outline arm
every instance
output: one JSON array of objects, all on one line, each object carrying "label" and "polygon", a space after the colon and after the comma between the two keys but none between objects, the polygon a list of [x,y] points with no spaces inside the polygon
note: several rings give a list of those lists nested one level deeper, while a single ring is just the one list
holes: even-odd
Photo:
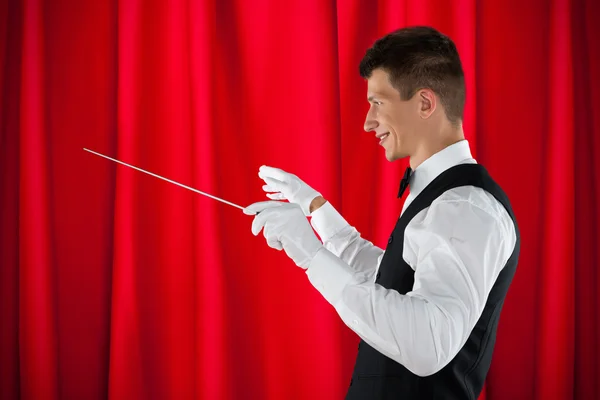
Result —
[{"label": "arm", "polygon": [[516,240],[512,221],[504,209],[496,213],[487,208],[482,209],[466,200],[449,200],[436,202],[428,209],[415,217],[405,232],[405,257],[416,271],[413,290],[404,295],[376,284],[362,275],[353,273],[348,264],[323,247],[312,260],[307,270],[308,279],[335,309],[344,322],[364,340],[383,354],[403,365],[417,375],[426,376],[437,372],[453,359],[470,334],[484,307],[493,283],[512,252]]},{"label": "arm", "polygon": [[299,205],[305,216],[312,215],[311,224],[320,237],[325,247],[334,254],[339,257],[351,267],[354,272],[363,274],[370,279],[374,276],[377,266],[383,255],[383,250],[374,246],[371,242],[362,239],[356,229],[349,225],[333,206],[324,199],[321,194],[294,175],[280,169],[262,165],[259,170],[259,176],[265,183],[262,189],[268,192],[267,197],[273,200],[282,200],[286,199],[291,203]]},{"label": "arm", "polygon": [[[362,274],[368,280],[372,280],[376,270],[383,256],[384,250],[375,246],[369,241],[363,239],[358,231],[347,222],[331,204],[321,197],[314,200],[311,206],[311,224],[320,237],[326,249],[346,263],[354,272]],[[317,207],[312,207],[316,203]]]}]

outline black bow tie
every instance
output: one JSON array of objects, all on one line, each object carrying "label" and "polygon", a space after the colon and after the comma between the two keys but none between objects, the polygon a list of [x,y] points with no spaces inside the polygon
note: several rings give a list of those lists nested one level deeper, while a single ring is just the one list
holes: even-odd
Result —
[{"label": "black bow tie", "polygon": [[402,197],[403,194],[405,190],[409,185],[410,178],[412,173],[412,169],[408,166],[406,169],[403,177],[400,184],[400,190],[399,188],[398,198]]}]

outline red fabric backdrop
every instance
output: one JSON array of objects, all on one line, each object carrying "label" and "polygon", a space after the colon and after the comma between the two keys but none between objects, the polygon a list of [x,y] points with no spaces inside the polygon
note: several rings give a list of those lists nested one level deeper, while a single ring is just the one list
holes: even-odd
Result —
[{"label": "red fabric backdrop", "polygon": [[297,174],[327,197],[364,236],[383,247],[402,205],[395,195],[405,162],[389,164],[372,136],[361,131],[366,109],[366,85],[358,75],[358,61],[376,38],[400,26],[429,23],[453,37],[461,53],[467,78],[466,133],[477,159],[486,166],[510,196],[522,231],[522,250],[519,267],[502,315],[493,363],[482,399],[591,399],[600,397],[600,300],[599,245],[600,153],[600,3],[593,0],[478,1],[306,0],[182,0],[154,1],[4,0],[0,4],[0,397],[14,399],[329,399],[344,397],[359,341],[286,256],[250,234],[251,218],[235,209],[82,151],[87,147],[243,205],[265,199],[256,170],[265,163]]}]

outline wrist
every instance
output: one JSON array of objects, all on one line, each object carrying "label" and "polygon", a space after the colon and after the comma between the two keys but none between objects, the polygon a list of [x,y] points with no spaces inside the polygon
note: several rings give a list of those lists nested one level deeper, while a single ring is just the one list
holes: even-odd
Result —
[{"label": "wrist", "polygon": [[309,207],[309,212],[311,213],[317,210],[326,203],[326,201],[323,197],[319,195],[312,200]]}]

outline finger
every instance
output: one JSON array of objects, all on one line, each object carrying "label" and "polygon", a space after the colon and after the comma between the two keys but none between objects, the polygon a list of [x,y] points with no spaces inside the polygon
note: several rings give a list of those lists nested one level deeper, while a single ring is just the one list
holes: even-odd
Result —
[{"label": "finger", "polygon": [[283,182],[287,182],[289,174],[281,169],[267,166],[261,166],[259,169],[259,176],[263,179],[268,178],[272,178]]},{"label": "finger", "polygon": [[266,225],[265,224],[265,228],[263,230],[263,234],[269,247],[279,250],[283,250],[283,247],[277,236],[278,235],[273,234],[273,230],[268,228],[270,227]]},{"label": "finger", "polygon": [[256,216],[253,221],[251,227],[251,231],[254,236],[257,236],[263,228],[266,222],[266,218],[264,218],[264,217],[266,213],[261,213]]},{"label": "finger", "polygon": [[263,235],[269,247],[279,250],[283,249],[282,243],[279,240],[277,233],[277,224],[274,218],[276,218],[275,212],[271,210],[268,210],[272,212],[265,212],[272,215],[263,218],[265,221],[263,229]]},{"label": "finger", "polygon": [[[278,205],[277,207],[266,208],[259,211],[259,214],[256,215],[253,221],[251,229],[253,234],[256,236],[260,233],[261,229],[265,228],[266,225],[270,220],[272,225],[274,220],[278,217],[278,212],[277,210],[278,206],[282,206],[290,203],[274,202],[264,202],[267,203],[274,203]],[[265,234],[268,232],[264,232]]]},{"label": "finger", "polygon": [[276,239],[267,239],[267,243],[269,247],[273,248],[280,251],[283,249],[281,242]]},{"label": "finger", "polygon": [[279,207],[287,203],[285,203],[276,201],[264,201],[260,202],[257,202],[252,204],[245,208],[244,208],[243,212],[248,215],[254,215],[270,208],[272,208]]},{"label": "finger", "polygon": [[279,180],[273,179],[274,178],[265,177],[263,179],[266,184],[265,186],[270,187],[268,188],[275,189],[271,191],[281,191],[288,187],[288,184]]},{"label": "finger", "polygon": [[280,190],[269,185],[263,185],[262,188],[265,192],[279,192]]},{"label": "finger", "polygon": [[281,193],[267,193],[266,196],[271,199],[274,200],[286,200],[286,196]]}]

